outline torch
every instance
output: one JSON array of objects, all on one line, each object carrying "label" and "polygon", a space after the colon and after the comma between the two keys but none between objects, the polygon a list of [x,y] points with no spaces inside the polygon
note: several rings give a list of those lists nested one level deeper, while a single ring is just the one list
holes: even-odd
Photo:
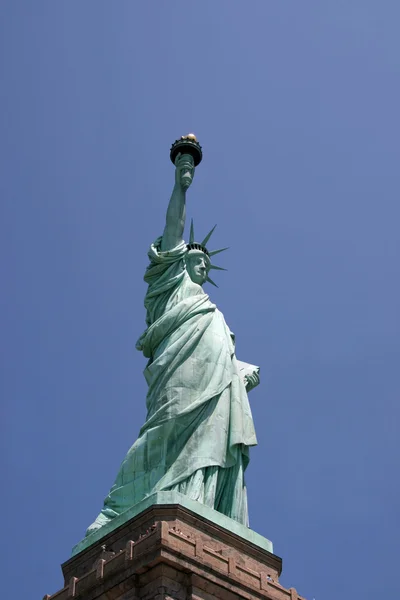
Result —
[{"label": "torch", "polygon": [[170,151],[170,159],[175,166],[175,161],[178,154],[181,153],[182,181],[183,186],[187,189],[192,182],[193,174],[193,166],[197,167],[200,163],[202,159],[202,149],[196,137],[192,132],[175,141],[172,145]]}]

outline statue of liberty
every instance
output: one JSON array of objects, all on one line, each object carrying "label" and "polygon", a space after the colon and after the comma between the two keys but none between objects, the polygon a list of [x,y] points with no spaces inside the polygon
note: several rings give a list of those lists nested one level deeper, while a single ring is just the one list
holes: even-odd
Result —
[{"label": "statue of liberty", "polygon": [[193,180],[194,172],[202,157],[201,148],[194,135],[190,134],[175,142],[171,150],[171,157],[175,165],[175,183],[167,211],[164,233],[150,247],[148,254],[150,260],[144,278],[148,286],[145,301],[147,328],[137,342],[137,347],[148,360],[144,373],[148,386],[146,420],[136,441],[127,453],[99,516],[87,531],[89,535],[153,493],[170,490],[177,491],[226,515],[248,527],[247,495],[244,474],[249,461],[249,447],[257,444],[247,393],[259,383],[258,368],[236,360],[234,337],[221,313],[203,289],[205,282],[214,283],[208,273],[213,269],[221,269],[210,262],[213,256],[225,249],[210,251],[206,246],[214,229],[200,243],[195,240],[192,221],[189,243],[183,241],[186,211],[186,193]]}]

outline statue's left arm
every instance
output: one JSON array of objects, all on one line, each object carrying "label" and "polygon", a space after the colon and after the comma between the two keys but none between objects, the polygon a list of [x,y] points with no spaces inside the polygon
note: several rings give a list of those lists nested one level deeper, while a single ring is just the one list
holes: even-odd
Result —
[{"label": "statue's left arm", "polygon": [[260,378],[259,374],[260,370],[259,367],[239,360],[237,360],[239,371],[245,385],[247,392],[251,391],[253,389],[258,386],[260,382]]},{"label": "statue's left arm", "polygon": [[246,390],[248,392],[249,392],[253,389],[259,385],[260,381],[259,373],[256,371],[249,375],[246,375],[244,379]]}]

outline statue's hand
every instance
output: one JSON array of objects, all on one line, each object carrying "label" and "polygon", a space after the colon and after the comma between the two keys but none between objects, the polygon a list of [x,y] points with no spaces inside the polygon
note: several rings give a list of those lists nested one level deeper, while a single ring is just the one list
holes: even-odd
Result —
[{"label": "statue's hand", "polygon": [[192,156],[186,154],[182,155],[183,154],[179,153],[176,158],[175,163],[176,168],[175,175],[175,186],[185,191],[189,188],[193,180],[194,175],[195,171],[194,162]]},{"label": "statue's hand", "polygon": [[247,393],[253,389],[258,385],[259,385],[260,381],[259,373],[255,370],[251,375],[247,375],[244,377],[244,381]]}]

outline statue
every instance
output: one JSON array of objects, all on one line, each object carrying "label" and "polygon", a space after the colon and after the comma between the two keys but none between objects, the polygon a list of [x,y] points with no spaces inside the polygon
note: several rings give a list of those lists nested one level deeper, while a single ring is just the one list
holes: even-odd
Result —
[{"label": "statue", "polygon": [[140,431],[138,439],[127,453],[99,516],[87,531],[89,535],[154,492],[175,490],[224,514],[248,527],[247,495],[244,474],[249,461],[249,447],[257,444],[247,393],[259,383],[259,368],[236,360],[235,340],[222,314],[201,287],[207,282],[214,283],[209,275],[211,269],[221,269],[212,264],[211,257],[225,249],[210,251],[206,246],[215,228],[200,243],[195,241],[192,221],[189,243],[183,241],[186,209],[186,193],[192,182],[195,170],[202,158],[202,150],[193,133],[176,141],[171,148],[171,159],[175,165],[175,183],[167,211],[164,233],[151,246],[148,254],[150,262],[144,277],[148,285],[145,301],[147,328],[136,344],[148,360],[144,373],[148,385],[146,421]]}]

